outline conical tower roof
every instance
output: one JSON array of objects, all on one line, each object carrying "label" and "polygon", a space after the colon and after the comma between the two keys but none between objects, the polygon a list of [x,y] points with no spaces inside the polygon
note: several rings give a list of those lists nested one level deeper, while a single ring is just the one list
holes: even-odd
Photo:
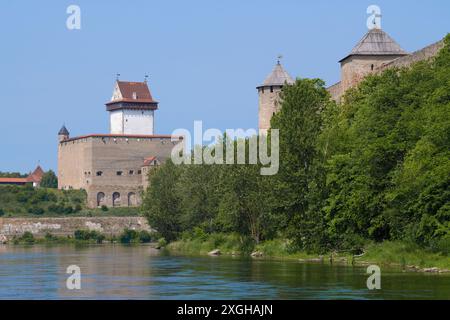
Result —
[{"label": "conical tower roof", "polygon": [[285,70],[282,66],[279,61],[278,61],[273,70],[266,78],[263,84],[258,87],[273,86],[281,86],[285,85],[285,83],[289,84],[293,84],[295,82],[292,78]]},{"label": "conical tower roof", "polygon": [[380,29],[375,28],[366,33],[366,34],[357,44],[350,53],[343,59],[340,62],[346,59],[351,56],[358,55],[397,55],[401,56],[403,55],[407,55],[408,53],[402,49],[398,43],[390,37],[387,33]]},{"label": "conical tower roof", "polygon": [[69,134],[69,132],[65,126],[64,124],[59,131],[58,134],[59,135],[64,135],[68,136]]}]

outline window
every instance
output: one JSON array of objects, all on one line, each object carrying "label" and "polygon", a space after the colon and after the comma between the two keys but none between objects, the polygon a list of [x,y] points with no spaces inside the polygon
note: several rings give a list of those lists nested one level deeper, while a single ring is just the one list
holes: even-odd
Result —
[{"label": "window", "polygon": [[116,174],[118,176],[122,176],[123,172],[121,171],[117,171]]},{"label": "window", "polygon": [[134,174],[134,170],[130,170],[129,173],[129,175],[133,175]]},{"label": "window", "polygon": [[371,71],[375,70],[374,69],[374,64],[372,64],[371,67]]},{"label": "window", "polygon": [[138,171],[139,176],[142,172],[141,170],[138,170]]},{"label": "window", "polygon": [[97,207],[102,207],[100,206],[105,205],[105,194],[103,192],[99,192],[97,195]]},{"label": "window", "polygon": [[121,205],[121,198],[120,193],[116,192],[114,192],[112,197],[113,201],[113,207],[117,207]]},{"label": "window", "polygon": [[103,172],[101,171],[97,171],[96,174],[96,176],[102,176],[103,174]]},{"label": "window", "polygon": [[270,92],[273,93],[273,86],[270,87]]}]

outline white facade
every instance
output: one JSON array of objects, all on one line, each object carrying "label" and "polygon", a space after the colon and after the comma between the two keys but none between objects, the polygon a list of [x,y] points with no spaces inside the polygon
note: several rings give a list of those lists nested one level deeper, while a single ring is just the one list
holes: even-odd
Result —
[{"label": "white facade", "polygon": [[154,110],[140,110],[120,109],[118,110],[110,111],[110,130],[111,134],[118,134],[141,135],[154,135]]}]

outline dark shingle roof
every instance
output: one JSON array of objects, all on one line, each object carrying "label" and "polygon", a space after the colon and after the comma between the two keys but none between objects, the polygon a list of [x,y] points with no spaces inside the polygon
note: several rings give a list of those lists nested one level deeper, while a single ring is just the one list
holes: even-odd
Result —
[{"label": "dark shingle roof", "polygon": [[68,136],[69,134],[69,132],[65,126],[64,124],[58,133],[58,135],[64,135]]}]

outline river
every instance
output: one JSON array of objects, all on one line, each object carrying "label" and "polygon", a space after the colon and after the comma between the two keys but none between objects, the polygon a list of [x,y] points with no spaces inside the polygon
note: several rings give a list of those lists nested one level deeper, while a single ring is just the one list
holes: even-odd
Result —
[{"label": "river", "polygon": [[[406,272],[392,268],[381,268],[381,290],[368,290],[366,284],[367,277],[366,268],[323,264],[308,264],[291,261],[262,260],[238,257],[192,257],[163,254],[147,246],[100,245],[78,246],[73,245],[29,246],[0,245],[0,299],[450,299],[450,274],[430,274]],[[77,265],[81,271],[81,290],[67,290],[66,281],[69,276],[66,272],[69,265]]]}]

